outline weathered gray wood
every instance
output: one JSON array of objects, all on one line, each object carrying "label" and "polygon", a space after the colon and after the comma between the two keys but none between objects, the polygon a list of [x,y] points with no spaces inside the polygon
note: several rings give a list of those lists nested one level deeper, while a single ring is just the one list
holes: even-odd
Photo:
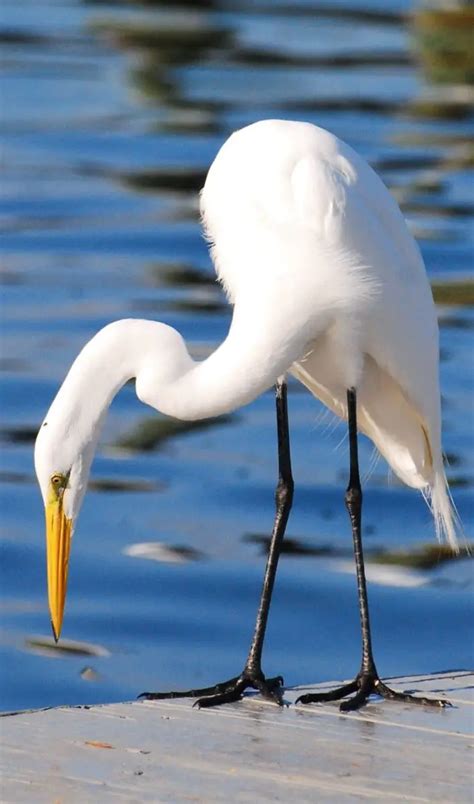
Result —
[{"label": "weathered gray wood", "polygon": [[[446,695],[455,706],[450,709],[436,709],[375,701],[358,713],[340,715],[336,704],[290,707],[281,709],[250,694],[241,702],[213,710],[194,710],[189,700],[128,703],[81,708],[62,708],[16,714],[2,718],[2,803],[85,804],[98,801],[143,802],[350,802],[354,801],[465,802],[473,801],[472,766],[474,699],[473,674],[457,672],[394,680],[392,687]],[[288,690],[285,698],[291,704],[303,689]]]}]

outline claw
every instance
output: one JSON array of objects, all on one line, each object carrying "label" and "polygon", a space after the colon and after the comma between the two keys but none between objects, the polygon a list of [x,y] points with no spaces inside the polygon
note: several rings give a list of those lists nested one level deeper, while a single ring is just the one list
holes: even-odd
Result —
[{"label": "claw", "polygon": [[226,703],[231,703],[241,699],[246,688],[252,688],[257,690],[266,698],[276,702],[279,706],[283,706],[282,692],[283,678],[279,676],[266,680],[262,674],[258,675],[244,671],[241,675],[213,686],[196,690],[161,692],[143,692],[138,698],[149,700],[161,700],[188,697],[197,698],[192,707],[208,708]]},{"label": "claw", "polygon": [[419,697],[406,693],[394,691],[381,681],[375,673],[360,673],[354,681],[328,692],[306,694],[299,697],[295,702],[304,704],[325,702],[339,700],[352,693],[356,693],[352,698],[340,704],[340,712],[355,711],[368,703],[369,696],[375,694],[385,699],[420,705],[435,706],[443,708],[453,706],[449,701],[442,699],[434,699],[423,697]]}]

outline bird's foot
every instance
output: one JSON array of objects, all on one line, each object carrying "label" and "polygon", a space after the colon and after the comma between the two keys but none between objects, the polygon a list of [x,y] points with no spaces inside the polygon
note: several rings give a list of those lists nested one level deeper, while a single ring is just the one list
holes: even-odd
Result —
[{"label": "bird's foot", "polygon": [[296,702],[305,704],[319,702],[325,702],[339,700],[350,694],[355,693],[353,697],[341,703],[340,708],[342,712],[354,711],[365,705],[371,695],[376,695],[388,700],[392,700],[420,705],[434,706],[443,708],[451,706],[450,702],[444,699],[435,699],[415,696],[404,692],[394,691],[382,681],[375,670],[367,672],[361,671],[354,681],[328,692],[306,694],[299,697]]},{"label": "bird's foot", "polygon": [[283,706],[283,686],[284,682],[281,676],[265,680],[264,673],[251,671],[246,669],[239,675],[227,681],[219,683],[213,686],[194,690],[162,692],[145,692],[137,697],[149,700],[158,700],[189,697],[197,699],[193,705],[199,708],[207,708],[240,700],[243,696],[245,689],[252,688],[259,691],[263,697],[273,701],[279,705]]}]

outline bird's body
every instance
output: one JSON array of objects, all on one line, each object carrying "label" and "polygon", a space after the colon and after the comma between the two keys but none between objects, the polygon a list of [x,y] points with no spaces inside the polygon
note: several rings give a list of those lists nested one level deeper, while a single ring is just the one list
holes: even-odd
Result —
[{"label": "bird's body", "polygon": [[[422,258],[397,206],[378,176],[350,147],[328,132],[307,123],[267,120],[238,131],[223,145],[210,169],[201,196],[201,213],[216,270],[234,308],[231,326],[224,342],[203,362],[192,361],[181,335],[165,324],[135,320],[115,321],[96,335],[79,354],[46,417],[38,437],[35,456],[37,472],[47,511],[54,472],[61,479],[60,510],[73,528],[86,486],[89,469],[103,420],[113,396],[128,379],[135,377],[138,398],[160,411],[181,419],[197,419],[222,414],[250,402],[289,371],[339,417],[348,418],[349,388],[357,393],[357,424],[368,435],[402,481],[430,496],[438,534],[456,546],[456,521],[447,488],[441,449],[440,398],[438,379],[438,329],[434,305]],[[61,585],[56,597],[61,601],[65,592]]]},{"label": "bird's body", "polygon": [[[399,209],[374,171],[348,146],[333,135],[310,124],[281,121],[264,121],[234,134],[223,147],[210,170],[202,195],[203,221],[212,244],[216,268],[238,315],[241,309],[250,350],[254,339],[256,361],[284,355],[283,364],[337,415],[347,418],[346,389],[358,388],[358,422],[400,478],[410,486],[433,491],[436,518],[450,540],[455,540],[447,502],[441,449],[438,368],[438,328],[434,305],[422,258]],[[265,351],[259,347],[259,338],[271,340]]]}]

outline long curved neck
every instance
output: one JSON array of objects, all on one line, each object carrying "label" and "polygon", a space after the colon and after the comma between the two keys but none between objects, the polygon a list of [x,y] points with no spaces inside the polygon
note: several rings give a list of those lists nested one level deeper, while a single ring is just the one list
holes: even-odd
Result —
[{"label": "long curved neck", "polygon": [[247,307],[244,313],[236,306],[228,335],[219,347],[206,359],[200,362],[190,361],[183,371],[171,381],[164,384],[156,383],[146,398],[139,394],[144,401],[166,414],[182,420],[194,420],[224,414],[250,402],[273,384],[304,351],[307,340],[302,332],[296,332],[294,337],[282,327],[279,332],[266,327],[251,315]]},{"label": "long curved neck", "polygon": [[297,328],[293,337],[290,327],[275,329],[258,324],[258,316],[250,316],[247,307],[244,315],[236,308],[228,335],[221,345],[204,361],[196,362],[192,360],[180,335],[172,328],[156,322],[132,319],[114,322],[103,329],[86,345],[75,361],[46,418],[52,420],[60,415],[63,429],[74,434],[75,441],[89,441],[96,437],[108,408],[114,397],[126,382],[135,377],[138,396],[143,402],[168,415],[185,420],[205,418],[228,412],[251,401],[273,384],[276,380],[304,350],[305,337]]}]

